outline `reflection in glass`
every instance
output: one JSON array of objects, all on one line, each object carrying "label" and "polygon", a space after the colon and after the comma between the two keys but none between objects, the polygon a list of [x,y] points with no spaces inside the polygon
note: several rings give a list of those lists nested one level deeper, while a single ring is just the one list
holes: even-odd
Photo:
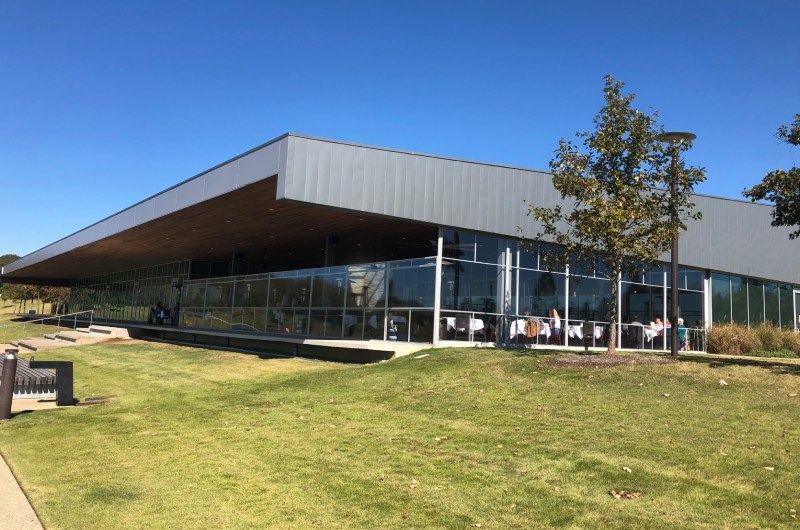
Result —
[{"label": "reflection in glass", "polygon": [[749,321],[750,325],[756,325],[764,323],[764,300],[763,285],[761,280],[752,278],[749,278],[747,282],[748,291],[749,313]]},{"label": "reflection in glass", "polygon": [[731,290],[732,312],[733,323],[748,325],[748,307],[747,286],[745,278],[738,276],[730,275]]},{"label": "reflection in glass", "polygon": [[390,269],[388,277],[388,302],[390,306],[399,307],[432,307],[434,303],[434,294],[435,266],[396,268]]},{"label": "reflection in glass", "polygon": [[662,318],[664,310],[664,294],[663,287],[657,287],[646,285],[627,283],[623,282],[620,287],[622,307],[621,305],[622,322],[626,323],[633,322],[637,322],[647,324],[654,321],[656,317]]},{"label": "reflection in glass", "polygon": [[520,270],[519,277],[519,314],[545,317],[549,315],[549,310],[555,308],[560,315],[564,315],[565,294],[565,276],[561,274],[526,270]]},{"label": "reflection in glass", "polygon": [[503,268],[493,265],[456,261],[443,262],[442,271],[441,297],[442,309],[471,310],[493,313],[498,311],[498,300],[502,300],[502,284]]},{"label": "reflection in glass", "polygon": [[581,277],[570,277],[569,316],[570,320],[579,320],[608,321],[610,305],[610,289],[609,280]]},{"label": "reflection in glass", "polygon": [[731,322],[731,304],[730,281],[729,275],[718,273],[712,273],[711,278],[711,288],[712,316],[714,324],[725,324]]},{"label": "reflection in glass", "polygon": [[464,231],[449,229],[443,230],[443,257],[473,261],[475,257],[475,234]]},{"label": "reflection in glass", "polygon": [[785,284],[781,284],[779,289],[780,293],[779,295],[780,299],[780,311],[781,327],[788,329],[794,329],[793,298],[793,289],[791,285]]},{"label": "reflection in glass", "polygon": [[778,284],[774,282],[764,282],[764,303],[766,322],[780,327],[779,293],[778,288]]}]

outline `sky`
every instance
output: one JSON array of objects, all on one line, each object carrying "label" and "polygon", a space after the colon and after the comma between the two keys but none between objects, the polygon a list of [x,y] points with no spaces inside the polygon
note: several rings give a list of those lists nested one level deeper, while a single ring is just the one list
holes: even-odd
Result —
[{"label": "sky", "polygon": [[709,176],[698,192],[734,198],[772,169],[790,166],[798,155],[774,138],[776,130],[800,111],[800,43],[797,38],[800,2],[794,0],[654,1],[398,2],[134,1],[0,1],[0,197],[6,220],[0,227],[0,252],[24,255],[285,132],[290,132],[527,168],[546,169],[559,139],[592,128],[592,117],[602,105],[603,76],[608,73],[625,82],[642,110],[657,110],[666,129],[692,131],[699,136],[686,162],[706,167]]}]

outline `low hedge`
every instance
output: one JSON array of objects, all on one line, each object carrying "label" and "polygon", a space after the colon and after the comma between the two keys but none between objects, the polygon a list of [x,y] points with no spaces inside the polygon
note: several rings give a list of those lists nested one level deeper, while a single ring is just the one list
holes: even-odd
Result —
[{"label": "low hedge", "polygon": [[749,355],[763,357],[800,357],[800,335],[791,330],[783,329],[770,324],[749,327],[738,325],[715,325],[708,332],[708,353],[739,355]]}]

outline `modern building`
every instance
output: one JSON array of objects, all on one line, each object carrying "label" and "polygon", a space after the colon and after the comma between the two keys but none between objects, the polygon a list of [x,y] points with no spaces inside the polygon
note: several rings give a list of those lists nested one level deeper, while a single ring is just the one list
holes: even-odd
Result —
[{"label": "modern building", "polygon": [[[432,343],[471,343],[528,342],[569,345],[602,344],[607,328],[610,281],[597,266],[574,271],[562,266],[546,267],[541,259],[548,245],[526,239],[538,231],[535,223],[527,214],[528,204],[552,206],[561,200],[548,173],[316,138],[288,133],[176,185],[24,257],[2,269],[2,281],[73,286],[69,311],[92,309],[95,317],[148,329],[199,333],[206,337],[247,336],[262,340],[318,338]],[[681,239],[680,312],[691,329],[690,347],[702,350],[704,330],[715,323],[771,324],[796,329],[800,318],[800,241],[788,239],[789,230],[771,227],[771,206],[700,195],[694,200],[704,219],[691,223]],[[665,342],[648,324],[666,316],[670,301],[668,264],[620,280],[620,346],[666,348]]]}]

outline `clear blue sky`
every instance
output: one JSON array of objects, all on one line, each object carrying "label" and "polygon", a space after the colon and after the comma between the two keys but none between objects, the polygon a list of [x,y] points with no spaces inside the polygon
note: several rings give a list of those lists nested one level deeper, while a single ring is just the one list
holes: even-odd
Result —
[{"label": "clear blue sky", "polygon": [[658,109],[667,128],[694,131],[699,136],[689,161],[708,167],[709,178],[699,191],[736,198],[769,169],[790,166],[793,153],[774,138],[775,129],[800,111],[800,2],[794,0],[755,2],[740,0],[647,2],[281,2],[107,2],[52,2],[0,0],[0,193],[5,220],[0,229],[0,252],[25,254],[286,131],[526,167],[546,168],[558,139],[590,127],[592,117],[601,104],[602,75],[612,73],[638,94],[641,107]]}]

